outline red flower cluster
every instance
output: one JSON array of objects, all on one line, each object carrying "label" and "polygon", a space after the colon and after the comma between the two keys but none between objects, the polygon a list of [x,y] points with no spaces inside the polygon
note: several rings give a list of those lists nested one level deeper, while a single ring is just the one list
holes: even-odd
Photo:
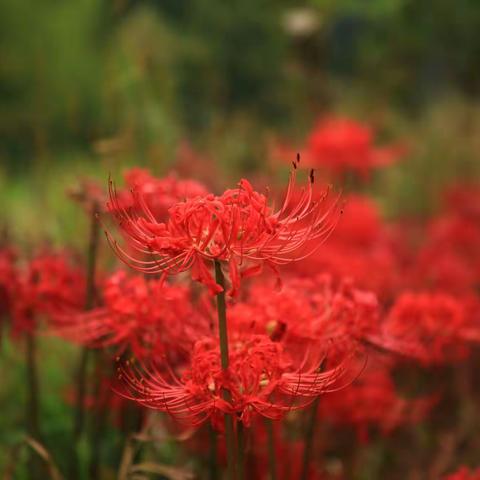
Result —
[{"label": "red flower cluster", "polygon": [[[312,170],[303,189],[295,187],[299,163],[296,159],[280,209],[273,206],[267,194],[258,193],[246,179],[217,196],[197,182],[170,176],[157,180],[147,171],[135,168],[125,174],[126,188],[117,191],[110,181],[107,209],[125,236],[125,246],[120,246],[109,232],[106,236],[118,257],[140,274],[117,269],[95,283],[95,302],[85,311],[87,283],[84,274],[66,254],[42,254],[20,265],[10,249],[0,250],[0,316],[10,316],[12,333],[32,335],[45,317],[49,332],[88,349],[103,350],[104,357],[119,362],[114,388],[120,396],[109,402],[111,365],[96,364],[97,389],[86,388],[86,407],[101,403],[123,413],[126,399],[136,401],[136,407],[162,411],[192,429],[208,421],[220,431],[225,420],[225,437],[249,427],[258,443],[272,442],[271,449],[283,458],[278,463],[278,478],[300,478],[303,468],[309,478],[325,478],[324,459],[302,465],[315,435],[301,424],[302,415],[290,413],[313,404],[311,420],[325,426],[327,431],[354,430],[363,442],[422,421],[444,399],[441,392],[406,399],[394,379],[413,363],[431,373],[435,367],[451,374],[469,357],[480,340],[480,190],[457,188],[449,192],[444,210],[421,227],[406,228],[414,222],[386,223],[373,200],[357,194],[346,195],[346,212],[340,220],[340,198],[318,188]],[[346,119],[332,118],[321,121],[309,137],[307,161],[341,176],[351,172],[365,178],[372,169],[391,163],[399,154],[398,147],[375,148],[372,128]],[[256,478],[266,478],[266,447],[246,453]],[[93,187],[85,189],[84,203],[92,207],[104,194]],[[467,479],[479,476],[463,468],[447,479]],[[262,422],[287,418],[283,430],[278,424],[267,430]],[[285,267],[279,283],[280,266]]]},{"label": "red flower cluster", "polygon": [[208,332],[209,323],[206,316],[193,304],[191,290],[183,285],[167,285],[157,280],[148,281],[142,276],[129,276],[123,271],[119,271],[106,280],[100,294],[102,305],[87,312],[79,312],[61,317],[57,316],[53,332],[73,342],[96,348],[115,347],[116,353],[131,352],[139,358],[163,356],[169,354],[169,360],[173,361],[177,356],[189,350],[197,339]]},{"label": "red flower cluster", "polygon": [[475,316],[469,314],[466,303],[450,295],[441,293],[434,294],[426,293],[404,293],[399,297],[386,318],[382,326],[382,335],[381,342],[383,347],[416,358],[426,364],[450,362],[464,358],[469,354],[468,341],[477,339],[480,332],[480,324]]},{"label": "red flower cluster", "polygon": [[179,202],[184,201],[209,194],[206,187],[197,181],[188,179],[182,180],[171,174],[163,178],[157,178],[151,175],[149,171],[141,168],[133,168],[124,172],[124,177],[126,189],[118,192],[117,199],[118,204],[123,209],[127,209],[136,208],[135,197],[131,193],[132,189],[141,197],[154,217],[159,221],[167,218],[169,208]]},{"label": "red flower cluster", "polygon": [[[329,236],[338,220],[338,198],[328,203],[326,191],[320,200],[314,200],[313,189],[314,178],[312,170],[306,189],[302,190],[299,198],[293,198],[297,167],[295,163],[282,207],[275,212],[269,205],[267,197],[255,191],[247,180],[241,180],[236,189],[226,190],[220,197],[210,194],[193,198],[170,206],[168,219],[164,221],[157,219],[146,201],[141,188],[133,188],[132,193],[133,207],[124,207],[111,182],[109,209],[126,235],[130,246],[137,254],[136,258],[124,249],[107,233],[109,241],[120,258],[129,265],[139,271],[152,274],[172,275],[191,270],[192,279],[202,282],[214,295],[223,289],[215,283],[210,271],[213,259],[228,263],[232,287],[230,294],[235,295],[238,290],[241,277],[257,272],[266,264],[275,270],[277,265],[288,263],[307,256],[317,249],[323,240]],[[240,268],[248,262],[249,266],[241,272]],[[150,259],[145,260],[144,255],[151,255]]]},{"label": "red flower cluster", "polygon": [[480,468],[473,470],[463,465],[459,470],[454,473],[445,476],[443,480],[480,480]]},{"label": "red flower cluster", "polygon": [[288,277],[279,292],[266,283],[257,283],[251,287],[245,300],[232,306],[229,312],[229,321],[234,324],[241,325],[257,333],[270,335],[274,339],[289,342],[304,340],[331,343],[333,350],[345,345],[350,349],[358,347],[359,343],[373,333],[377,332],[379,317],[378,304],[375,294],[355,288],[351,280],[344,279],[336,285],[331,276],[326,274],[307,277]]},{"label": "red flower cluster", "polygon": [[396,161],[403,152],[403,148],[396,146],[392,146],[380,148],[374,146],[374,131],[370,126],[342,117],[328,117],[319,121],[310,134],[307,143],[308,157],[314,166],[322,166],[332,170],[336,174],[341,175],[349,171],[356,173],[362,177],[366,177],[373,169],[387,166]]},{"label": "red flower cluster", "polygon": [[[304,352],[290,352],[282,343],[273,341],[266,335],[245,335],[240,332],[234,332],[230,344],[230,367],[226,373],[221,367],[218,340],[211,337],[200,340],[195,344],[188,366],[179,376],[163,364],[154,369],[128,364],[120,369],[120,377],[127,385],[131,398],[147,407],[165,411],[179,420],[191,425],[198,425],[213,416],[218,419],[219,413],[235,414],[237,419],[248,426],[254,413],[273,419],[280,419],[289,411],[304,407],[320,394],[340,388],[348,378],[348,366],[345,361],[325,371],[320,370],[326,354],[320,349],[306,347]],[[222,390],[228,390],[233,398],[227,402],[222,396]],[[302,358],[296,360],[300,353]]]},{"label": "red flower cluster", "polygon": [[325,245],[313,255],[306,260],[294,264],[290,267],[296,274],[309,277],[319,272],[328,272],[336,279],[351,277],[359,288],[371,290],[377,294],[380,299],[385,300],[391,298],[398,291],[399,283],[399,259],[392,242],[387,228],[382,222],[378,209],[374,203],[366,197],[358,195],[350,195],[345,198],[345,207],[344,212],[335,230]]},{"label": "red flower cluster", "polygon": [[66,253],[50,253],[40,254],[24,266],[16,266],[11,252],[7,251],[0,255],[0,281],[2,296],[2,309],[8,309],[11,319],[11,331],[15,336],[25,333],[32,333],[36,328],[38,322],[43,316],[53,322],[57,316],[77,311],[83,307],[85,295],[85,280],[83,271],[73,264]]},{"label": "red flower cluster", "polygon": [[[310,167],[324,169],[338,178],[345,178],[346,174],[352,173],[363,179],[367,179],[373,170],[391,165],[405,154],[406,147],[400,144],[383,147],[375,147],[375,131],[370,125],[356,121],[346,117],[336,116],[330,116],[319,119],[307,137],[305,147],[300,149],[304,157],[306,164]],[[291,158],[293,153],[290,147],[282,146],[275,148],[274,155],[286,159]]]}]

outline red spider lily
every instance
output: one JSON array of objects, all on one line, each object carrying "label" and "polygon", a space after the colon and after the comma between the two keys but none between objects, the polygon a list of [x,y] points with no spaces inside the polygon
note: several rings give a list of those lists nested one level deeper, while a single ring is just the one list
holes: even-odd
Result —
[{"label": "red spider lily", "polygon": [[[147,204],[141,191],[133,188],[132,197],[135,208],[124,208],[119,200],[112,183],[110,181],[110,200],[108,208],[114,214],[127,237],[132,248],[142,255],[150,255],[154,258],[146,260],[132,256],[107,234],[108,239],[116,253],[125,263],[143,273],[171,275],[190,270],[193,278],[206,285],[213,294],[223,290],[215,282],[210,271],[211,261],[216,260],[228,263],[233,295],[237,292],[241,276],[257,272],[265,263],[275,270],[276,266],[304,258],[311,254],[332,231],[338,219],[337,211],[338,197],[331,202],[326,202],[327,192],[318,200],[314,200],[313,189],[314,178],[312,170],[307,187],[302,192],[300,197],[293,202],[293,196],[297,166],[295,161],[282,207],[277,212],[270,207],[266,196],[255,191],[247,180],[240,180],[238,188],[225,191],[220,197],[211,194],[177,203],[169,209],[169,217],[167,222],[158,221]],[[239,269],[247,261],[252,264],[241,274]]]},{"label": "red spider lily", "polygon": [[427,240],[419,252],[410,273],[410,284],[422,286],[429,288],[443,290],[459,295],[467,290],[475,290],[480,284],[480,252],[478,246],[480,242],[480,226],[479,222],[462,215],[449,215],[441,216],[433,220],[429,226]]},{"label": "red spider lily", "polygon": [[103,305],[88,312],[78,312],[58,319],[52,329],[55,333],[72,341],[92,347],[115,347],[118,353],[131,350],[136,356],[143,358],[147,355],[164,355],[169,352],[170,361],[178,354],[189,350],[195,341],[208,331],[208,319],[192,304],[190,289],[181,285],[168,285],[158,280],[147,281],[143,276],[130,277],[122,270],[111,276],[105,283],[103,290]]},{"label": "red spider lily", "polygon": [[435,398],[429,397],[409,400],[399,397],[396,392],[395,385],[387,369],[379,366],[379,362],[374,362],[375,366],[366,369],[363,373],[348,389],[325,396],[319,404],[320,416],[325,421],[329,421],[335,424],[349,425],[354,426],[361,441],[367,442],[369,438],[369,427],[377,427],[382,434],[387,434],[403,425],[419,423],[426,416],[435,402]]},{"label": "red spider lily", "polygon": [[71,263],[66,254],[48,254],[39,255],[28,264],[24,270],[19,272],[17,287],[14,295],[12,308],[13,314],[13,322],[12,327],[14,335],[26,332],[31,332],[36,326],[36,319],[43,314],[53,319],[57,315],[63,315],[68,312],[80,310],[83,306],[85,294],[85,280],[83,271]]},{"label": "red spider lily", "polygon": [[366,177],[372,169],[389,165],[396,161],[404,153],[404,147],[392,146],[382,148],[374,147],[374,133],[372,127],[347,118],[337,117],[329,117],[319,121],[311,133],[307,141],[308,157],[313,165],[325,167],[340,175],[350,171],[358,174],[362,177]]},{"label": "red spider lily", "polygon": [[337,286],[330,275],[323,274],[310,277],[290,277],[285,281],[281,291],[276,291],[264,283],[258,283],[252,286],[247,300],[233,305],[228,312],[230,325],[237,324],[256,332],[270,335],[273,340],[306,339],[314,341],[332,342],[335,349],[344,343],[349,344],[357,342],[378,330],[378,301],[373,293],[357,289],[350,280],[344,279]]},{"label": "red spider lily", "polygon": [[[320,368],[325,358],[322,348],[308,347],[301,362],[296,363],[280,342],[274,342],[266,335],[233,335],[230,344],[230,365],[227,372],[221,368],[220,353],[217,338],[206,338],[197,342],[193,350],[189,366],[179,377],[171,369],[156,367],[147,368],[130,364],[120,368],[119,375],[127,390],[120,393],[144,406],[166,412],[181,422],[195,427],[210,418],[214,421],[222,414],[235,414],[237,419],[248,426],[254,413],[273,419],[280,419],[291,410],[305,407],[318,395],[341,388],[349,375],[348,358],[334,368],[320,372]],[[231,401],[224,400],[222,393],[226,389],[232,396]]]},{"label": "red spider lily", "polygon": [[407,356],[415,358],[427,365],[444,363],[448,361],[460,360],[469,355],[469,342],[477,339],[480,326],[478,318],[469,314],[470,303],[444,293],[407,293],[399,296],[383,324],[381,337],[377,340],[383,347]]},{"label": "red spider lily", "polygon": [[325,245],[306,260],[292,264],[291,268],[297,275],[308,276],[314,275],[319,271],[329,272],[335,279],[351,277],[359,288],[373,291],[382,299],[392,298],[397,292],[399,281],[399,269],[398,260],[387,230],[380,217],[377,207],[367,198],[357,195],[351,195],[346,198],[344,213],[336,228]]},{"label": "red spider lily", "polygon": [[206,187],[194,180],[188,179],[178,179],[172,174],[162,178],[157,178],[151,175],[148,170],[139,168],[133,168],[124,172],[124,179],[128,190],[119,191],[116,199],[122,209],[136,208],[135,201],[135,197],[130,193],[133,188],[142,198],[151,213],[157,221],[164,220],[168,217],[168,210],[176,203],[208,194]]},{"label": "red spider lily", "polygon": [[[336,176],[343,177],[348,173],[353,173],[364,179],[368,177],[372,170],[391,165],[406,153],[406,146],[398,144],[385,147],[375,147],[374,142],[375,131],[370,126],[345,117],[330,116],[319,120],[310,133],[306,141],[306,145],[302,153],[307,165],[314,168],[324,168]],[[291,157],[293,153],[292,149],[285,145],[273,145],[272,155],[283,160]]]},{"label": "red spider lily", "polygon": [[353,244],[359,247],[368,247],[384,238],[385,234],[383,225],[381,215],[377,206],[372,199],[362,195],[354,194],[350,194],[344,198],[345,208],[344,214],[331,237],[332,243]]},{"label": "red spider lily", "polygon": [[465,466],[462,466],[455,472],[445,476],[442,480],[480,480],[480,467],[474,470],[469,468]]}]

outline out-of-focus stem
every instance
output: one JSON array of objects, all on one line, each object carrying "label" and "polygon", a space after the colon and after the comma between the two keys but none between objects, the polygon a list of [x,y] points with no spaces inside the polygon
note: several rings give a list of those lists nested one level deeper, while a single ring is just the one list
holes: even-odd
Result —
[{"label": "out-of-focus stem", "polygon": [[276,466],[275,453],[275,447],[273,425],[273,421],[269,419],[266,419],[265,422],[267,433],[267,440],[268,456],[269,466],[270,480],[276,480],[277,478]]},{"label": "out-of-focus stem", "polygon": [[26,360],[27,368],[28,390],[27,415],[27,428],[30,436],[38,441],[40,436],[39,419],[39,398],[38,375],[36,361],[36,341],[34,333],[26,333]]},{"label": "out-of-focus stem", "polygon": [[106,409],[108,401],[108,397],[109,389],[106,393],[102,391],[102,379],[112,373],[109,369],[107,372],[107,359],[104,351],[97,351],[95,354],[94,391],[93,393],[95,400],[94,410],[92,419],[93,421],[90,442],[91,456],[89,466],[89,480],[97,480],[99,477],[99,470],[101,458],[101,453],[106,421]]},{"label": "out-of-focus stem", "polygon": [[[31,332],[25,334],[26,350],[27,382],[28,388],[26,407],[26,420],[28,433],[33,439],[39,441],[40,439],[39,412],[39,393],[38,376],[36,358],[36,342],[35,333]],[[30,457],[29,466],[30,473],[29,478],[33,480],[41,478],[42,472],[37,458]]]},{"label": "out-of-focus stem", "polygon": [[310,408],[310,414],[306,428],[305,434],[304,447],[303,461],[302,466],[302,470],[300,480],[308,480],[308,473],[311,460],[312,456],[317,416],[317,412],[319,403],[319,396],[314,401]]},{"label": "out-of-focus stem", "polygon": [[237,422],[237,454],[238,472],[238,476],[239,480],[245,480],[245,430],[242,422]]},{"label": "out-of-focus stem", "polygon": [[208,425],[210,444],[209,472],[209,476],[210,480],[218,480],[218,470],[217,447],[217,435],[210,422]]},{"label": "out-of-focus stem", "polygon": [[[225,295],[225,279],[222,271],[220,262],[215,259],[215,271],[216,283],[223,288],[222,292],[217,294],[217,308],[221,361],[221,366],[224,371],[228,370],[229,364],[229,354]],[[228,479],[233,480],[236,478],[236,471],[235,460],[236,454],[235,449],[234,420],[232,415],[224,414],[225,428],[225,433],[227,453],[227,463]],[[225,401],[230,403],[232,399],[230,390],[224,389],[222,395]]]},{"label": "out-of-focus stem", "polygon": [[[78,463],[77,446],[84,429],[85,419],[85,399],[87,387],[87,380],[89,349],[84,346],[81,351],[76,374],[76,386],[75,407],[73,431],[73,446],[70,470],[70,476],[73,480],[78,478]],[[97,217],[99,210],[98,202],[94,201],[91,207],[91,213],[89,239],[87,252],[86,265],[86,280],[85,303],[85,310],[89,310],[93,308],[95,301],[95,279],[97,258],[99,241],[99,224]]]}]

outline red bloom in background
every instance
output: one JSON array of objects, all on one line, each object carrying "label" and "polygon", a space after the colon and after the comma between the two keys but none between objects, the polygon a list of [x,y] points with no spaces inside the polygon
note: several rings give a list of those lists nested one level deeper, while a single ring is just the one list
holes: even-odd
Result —
[{"label": "red bloom in background", "polygon": [[137,357],[168,355],[170,361],[190,350],[196,340],[208,332],[208,320],[192,302],[190,289],[181,285],[168,285],[158,280],[147,281],[143,276],[128,276],[125,272],[121,271],[112,275],[105,283],[102,294],[103,300],[102,306],[87,312],[79,312],[59,318],[53,328],[55,333],[74,342],[97,348],[104,347],[115,347],[118,353],[131,350]]},{"label": "red bloom in background", "polygon": [[[319,371],[325,357],[323,349],[313,345],[300,354],[300,361],[293,358],[299,356],[299,352],[288,352],[280,342],[274,342],[266,335],[244,335],[237,332],[230,339],[230,365],[226,373],[221,367],[219,346],[217,338],[206,338],[196,343],[188,366],[178,375],[163,364],[156,367],[145,368],[130,364],[120,368],[120,377],[126,389],[122,394],[144,406],[166,412],[178,420],[192,426],[198,425],[210,418],[217,424],[221,414],[235,414],[238,420],[249,426],[254,413],[272,419],[280,419],[289,411],[305,407],[318,395],[341,388],[349,375],[348,359],[328,370]],[[221,394],[224,388],[231,392],[232,401],[225,400]]]},{"label": "red bloom in background", "polygon": [[377,207],[370,199],[359,195],[351,195],[345,198],[344,212],[334,231],[325,245],[306,260],[291,265],[291,269],[298,275],[311,276],[319,272],[327,272],[337,279],[351,277],[359,288],[373,291],[383,300],[393,297],[397,292],[399,281],[399,268],[397,256],[385,226],[382,221]]},{"label": "red bloom in background", "polygon": [[19,272],[17,285],[14,294],[12,306],[12,330],[15,335],[32,331],[36,327],[38,316],[47,316],[54,322],[56,316],[78,311],[83,308],[85,299],[85,278],[83,270],[72,264],[67,254],[52,254],[48,253],[37,256],[24,269]]},{"label": "red bloom in background", "polygon": [[374,366],[365,370],[362,374],[348,389],[325,396],[319,404],[320,415],[323,421],[329,421],[335,424],[354,426],[361,441],[368,441],[370,427],[377,427],[382,434],[386,434],[403,425],[410,424],[415,424],[422,420],[428,413],[434,402],[432,397],[411,400],[403,399],[397,395],[394,383],[388,370],[384,367],[379,366],[377,361]]},{"label": "red bloom in background", "polygon": [[468,290],[473,290],[480,286],[480,227],[480,221],[462,215],[446,214],[435,218],[428,227],[427,240],[419,252],[411,271],[411,284],[415,285],[419,283],[427,287],[445,290],[455,294],[460,294]]},{"label": "red bloom in background", "polygon": [[281,291],[276,291],[267,283],[256,283],[250,288],[247,300],[234,304],[229,310],[229,323],[239,325],[253,332],[270,335],[272,339],[285,341],[301,339],[322,342],[326,348],[336,349],[342,347],[355,348],[359,341],[378,331],[378,301],[373,293],[357,289],[350,280],[344,279],[336,285],[331,276],[325,274],[311,277],[290,277],[285,281]]},{"label": "red bloom in background", "polygon": [[191,179],[179,179],[173,174],[160,178],[155,177],[147,170],[136,167],[126,171],[124,175],[125,182],[127,189],[118,192],[118,196],[117,200],[122,209],[135,208],[135,197],[131,193],[131,189],[135,190],[145,203],[152,214],[158,220],[165,220],[168,216],[168,210],[176,203],[208,194],[206,187],[199,182]]},{"label": "red bloom in background", "polygon": [[[391,165],[404,155],[406,151],[406,146],[399,144],[391,145],[384,147],[375,147],[375,132],[371,126],[346,117],[336,116],[329,116],[319,120],[308,135],[305,146],[301,151],[306,164],[310,167],[325,169],[335,176],[343,178],[345,174],[352,173],[363,179],[367,178],[373,170]],[[285,161],[294,154],[293,148],[283,145],[274,145],[272,152],[273,156],[280,158]]]},{"label": "red bloom in background", "polygon": [[[144,273],[172,275],[191,270],[192,278],[205,284],[213,294],[222,290],[215,282],[210,271],[213,260],[228,262],[233,295],[237,292],[241,276],[257,272],[265,264],[276,270],[276,265],[288,263],[305,257],[312,253],[332,231],[338,219],[338,198],[326,202],[327,191],[320,200],[313,197],[313,171],[307,186],[299,197],[293,198],[297,164],[295,162],[283,204],[276,212],[269,206],[267,197],[255,191],[247,180],[240,180],[238,188],[225,191],[220,197],[211,194],[194,198],[173,205],[169,210],[168,220],[164,222],[157,219],[147,204],[141,191],[133,188],[132,197],[135,208],[125,208],[120,201],[111,183],[109,209],[115,216],[131,247],[137,252],[136,257],[123,249],[107,234],[108,239],[119,258],[132,267]],[[238,269],[248,262],[247,268],[241,273]],[[143,255],[150,255],[150,259],[144,260]]]},{"label": "red bloom in background", "polygon": [[445,476],[442,480],[480,480],[480,468],[474,470],[469,468],[463,465],[460,469],[455,472]]},{"label": "red bloom in background", "polygon": [[460,360],[468,356],[469,352],[469,342],[477,337],[479,329],[478,318],[469,314],[469,304],[464,300],[442,293],[407,293],[399,296],[383,323],[381,337],[377,340],[383,347],[407,356],[411,356],[428,365]]},{"label": "red bloom in background", "polygon": [[374,132],[372,127],[348,118],[336,117],[329,117],[319,121],[310,134],[307,141],[308,160],[316,167],[324,167],[341,176],[347,172],[353,172],[365,178],[373,169],[390,165],[398,159],[403,153],[404,147],[392,146],[380,148],[374,146]]}]

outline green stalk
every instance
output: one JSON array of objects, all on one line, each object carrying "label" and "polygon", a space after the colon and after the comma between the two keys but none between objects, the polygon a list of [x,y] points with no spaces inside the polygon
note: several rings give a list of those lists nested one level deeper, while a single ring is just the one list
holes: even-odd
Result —
[{"label": "green stalk", "polygon": [[210,480],[218,480],[218,472],[217,449],[217,434],[209,422],[208,427],[210,442],[210,446],[209,469],[209,476]]},{"label": "green stalk", "polygon": [[39,415],[39,396],[38,375],[36,359],[36,341],[34,333],[26,333],[26,356],[28,392],[27,411],[27,427],[29,435],[36,440],[40,440]]},{"label": "green stalk", "polygon": [[[222,271],[220,261],[214,260],[216,283],[223,288],[222,292],[217,294],[217,308],[219,335],[220,344],[221,364],[223,371],[228,370],[229,364],[229,353],[226,312],[225,289],[225,279]],[[227,450],[227,466],[228,478],[231,480],[236,480],[235,449],[234,422],[233,416],[229,414],[224,414],[226,446]],[[225,388],[222,393],[223,399],[227,402],[231,403],[232,399],[231,392]]]},{"label": "green stalk", "polygon": [[[87,388],[87,383],[88,363],[90,350],[84,346],[81,351],[76,374],[76,389],[73,434],[73,446],[70,464],[70,476],[72,480],[78,478],[79,469],[77,447],[84,430],[85,418],[85,399]],[[97,217],[99,210],[98,202],[94,201],[91,208],[91,219],[88,248],[87,253],[86,276],[85,309],[87,311],[93,308],[95,303],[95,284],[96,262],[98,253],[99,239],[99,223]]]},{"label": "green stalk", "polygon": [[267,436],[268,456],[270,476],[270,480],[276,480],[277,478],[276,466],[275,451],[274,435],[273,428],[273,421],[269,419],[265,419],[265,423],[267,432]]},{"label": "green stalk", "polygon": [[[26,416],[27,430],[32,441],[41,442],[40,415],[40,410],[39,387],[37,361],[37,345],[35,332],[25,333],[26,351],[27,385],[28,387],[26,407]],[[34,452],[30,452],[28,462],[29,480],[39,480],[44,478],[46,473],[44,466],[38,457]]]},{"label": "green stalk", "polygon": [[305,442],[303,460],[302,468],[302,472],[300,480],[308,480],[308,471],[310,464],[312,456],[314,440],[316,420],[317,420],[317,413],[319,402],[320,397],[316,397],[311,407],[305,434]]},{"label": "green stalk", "polygon": [[242,422],[238,422],[237,427],[237,437],[238,447],[237,454],[238,474],[239,480],[245,480],[245,430]]},{"label": "green stalk", "polygon": [[94,380],[94,388],[93,393],[95,400],[94,409],[91,416],[92,424],[91,433],[89,438],[90,444],[90,461],[88,467],[88,478],[91,480],[98,480],[100,477],[100,468],[102,456],[102,449],[106,425],[107,411],[107,406],[109,398],[109,391],[105,392],[102,391],[102,379],[111,374],[109,368],[107,356],[105,351],[101,350],[95,352],[94,361],[95,365]]}]

